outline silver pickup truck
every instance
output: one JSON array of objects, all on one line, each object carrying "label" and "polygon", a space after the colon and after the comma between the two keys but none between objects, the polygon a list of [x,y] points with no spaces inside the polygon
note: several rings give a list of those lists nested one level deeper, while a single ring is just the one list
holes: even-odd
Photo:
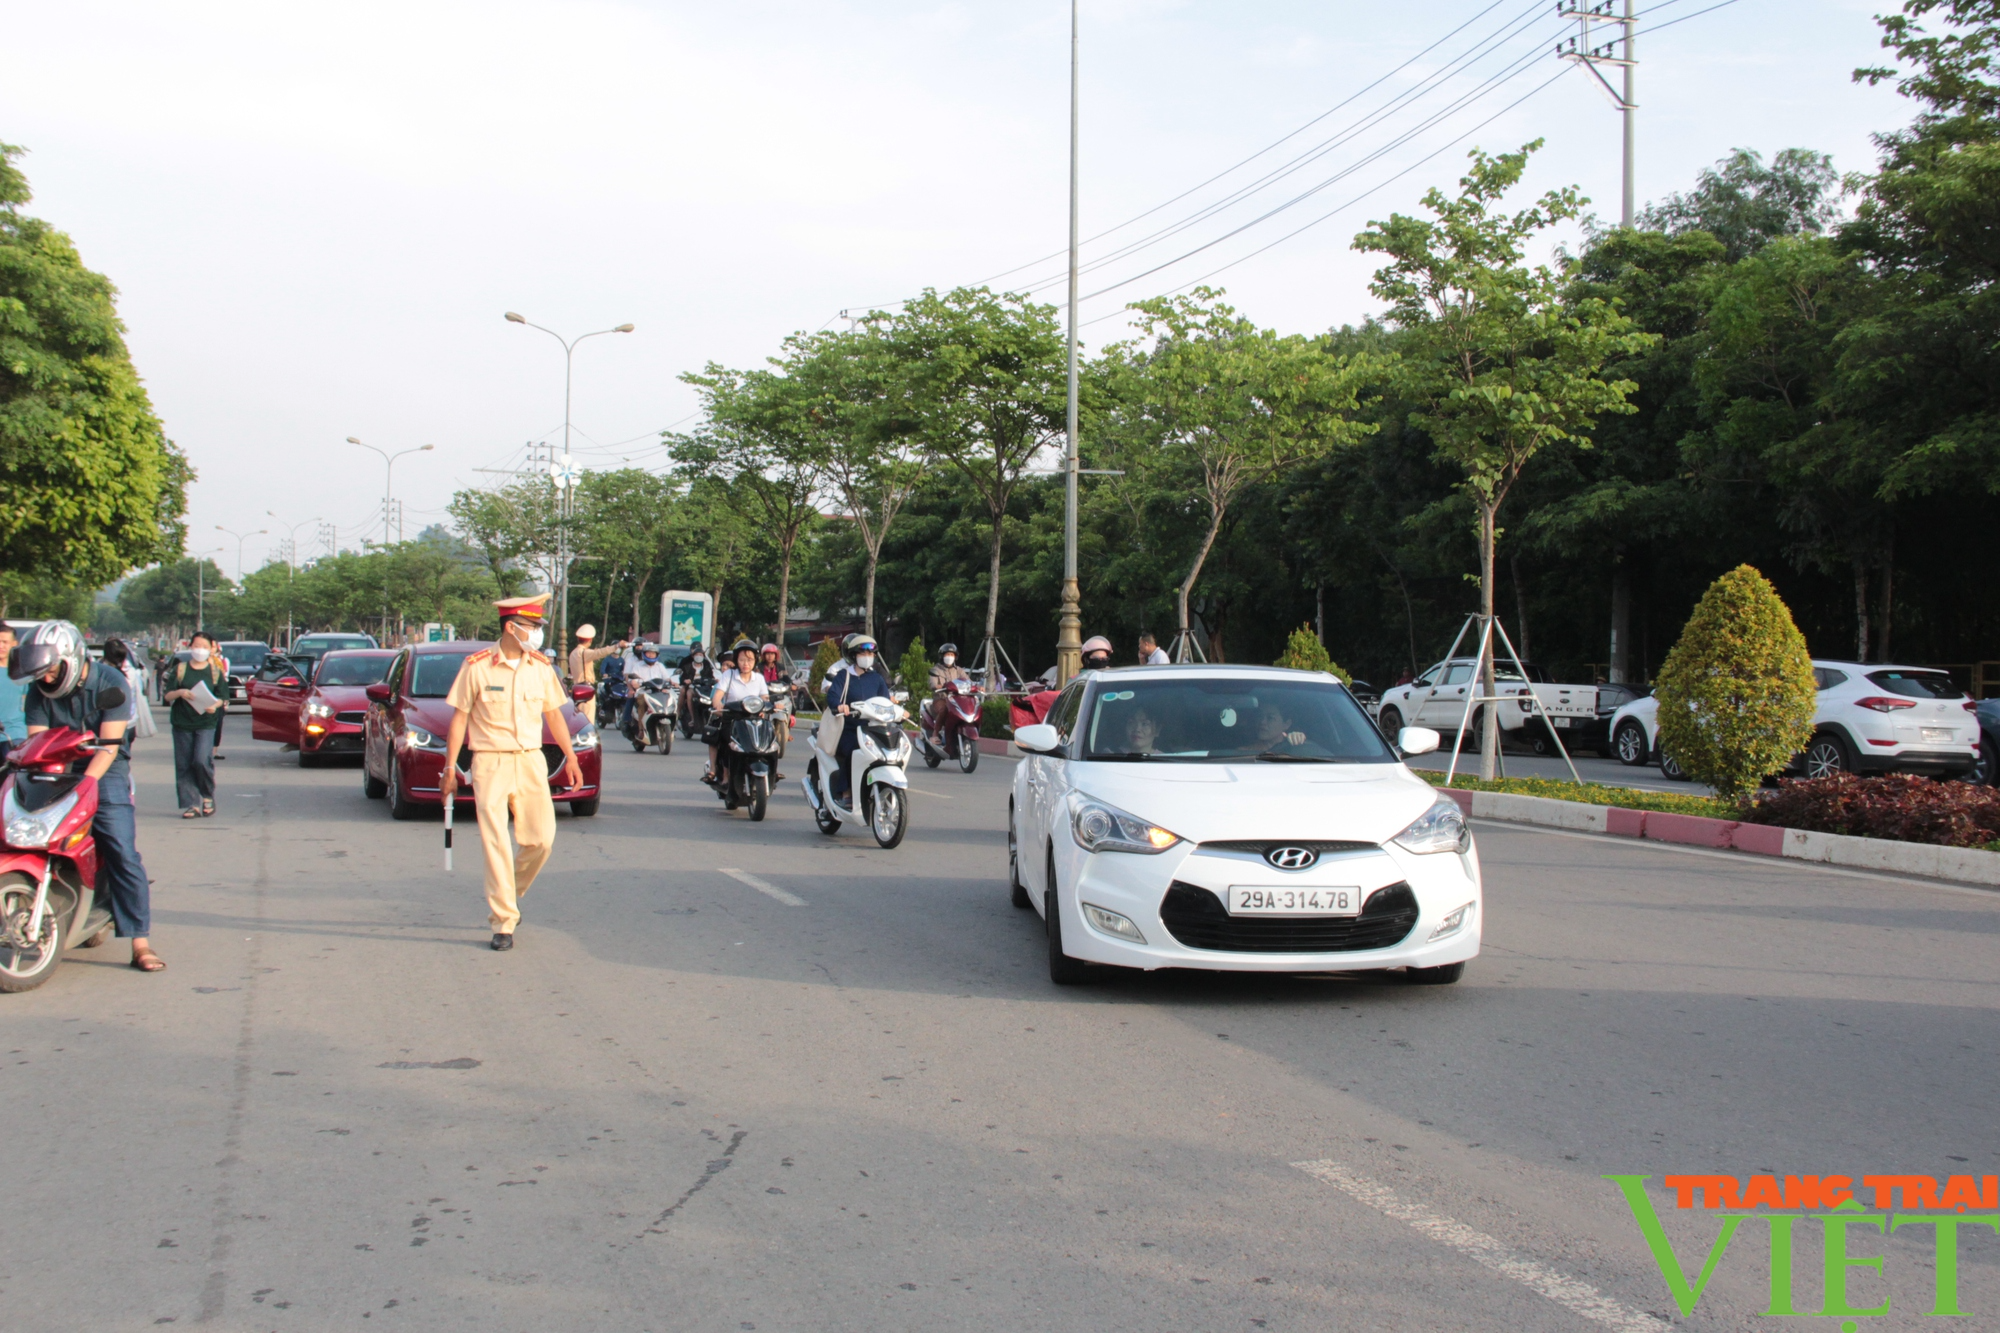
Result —
[{"label": "silver pickup truck", "polygon": [[[1402,726],[1432,727],[1450,738],[1466,715],[1468,698],[1478,696],[1477,657],[1461,657],[1437,663],[1414,680],[1383,690],[1377,718],[1384,735],[1393,737]],[[1566,735],[1592,726],[1597,720],[1597,687],[1551,683],[1526,678],[1510,663],[1496,663],[1495,693],[1506,699],[1499,706],[1498,721],[1505,732],[1516,733],[1529,726],[1535,705],[1528,697],[1530,691],[1555,729]],[[1473,744],[1480,728],[1480,706],[1473,705],[1466,743]],[[1524,740],[1541,735],[1538,720]],[[1529,665],[1530,677],[1540,675]]]}]

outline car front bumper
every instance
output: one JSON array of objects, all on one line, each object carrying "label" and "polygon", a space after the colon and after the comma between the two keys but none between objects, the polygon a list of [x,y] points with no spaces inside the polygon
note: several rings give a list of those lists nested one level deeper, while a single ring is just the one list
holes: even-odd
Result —
[{"label": "car front bumper", "polygon": [[[1483,928],[1483,899],[1476,847],[1465,853],[1412,854],[1393,848],[1326,855],[1308,872],[1273,871],[1257,857],[1241,853],[1217,855],[1182,846],[1158,856],[1085,852],[1066,837],[1057,839],[1057,856],[1068,863],[1060,867],[1058,904],[1065,953],[1085,961],[1138,969],[1183,968],[1256,972],[1320,972],[1444,966],[1477,956]],[[1379,891],[1407,884],[1416,906],[1415,920],[1401,937],[1379,947],[1292,950],[1268,941],[1251,950],[1194,946],[1181,937],[1192,934],[1184,911],[1163,913],[1171,891],[1186,904],[1188,891],[1213,893],[1218,903],[1207,906],[1210,921],[1328,923],[1342,918],[1229,918],[1220,907],[1231,885],[1307,887],[1353,886],[1366,901]],[[1103,932],[1086,920],[1083,903],[1127,917],[1145,937],[1144,945]],[[1448,915],[1469,904],[1471,908],[1458,929],[1436,940],[1430,937]]]},{"label": "car front bumper", "polygon": [[[417,803],[442,804],[440,783],[444,761],[443,751],[404,746],[396,749],[396,758],[408,798]],[[584,781],[580,787],[570,788],[561,785],[561,752],[554,746],[544,745],[544,763],[551,768],[550,793],[552,800],[562,802],[591,799],[600,795],[601,760],[599,747],[575,751]],[[461,752],[461,777],[455,800],[462,803],[473,799],[474,787],[469,776],[470,754]]]},{"label": "car front bumper", "polygon": [[[322,723],[316,720],[300,727],[298,744],[301,751],[308,754],[361,754],[365,739],[362,726],[334,721]],[[320,730],[314,731],[313,726],[319,726]]]}]

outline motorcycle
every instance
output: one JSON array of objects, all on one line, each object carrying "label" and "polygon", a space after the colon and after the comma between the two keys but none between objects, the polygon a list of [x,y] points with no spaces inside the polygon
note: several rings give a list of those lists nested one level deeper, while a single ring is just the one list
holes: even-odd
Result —
[{"label": "motorcycle", "polygon": [[661,754],[670,754],[674,727],[672,686],[662,681],[647,681],[635,689],[629,723],[621,716],[620,731],[637,752],[643,753],[650,744],[657,745]]},{"label": "motorcycle", "polygon": [[714,677],[705,673],[693,681],[680,686],[679,723],[683,738],[692,739],[704,732],[711,713],[711,699],[715,686]]},{"label": "motorcycle", "polygon": [[78,941],[86,948],[101,945],[110,932],[112,917],[108,902],[99,900],[95,889],[98,861],[91,827],[98,805],[98,784],[81,771],[97,751],[94,734],[63,727],[40,732],[10,754],[4,783],[0,783],[0,916],[0,992],[24,992],[45,983],[66,951]]},{"label": "motorcycle", "polygon": [[765,817],[778,750],[774,715],[764,698],[750,697],[724,706],[725,738],[717,757],[718,770],[713,787],[728,810],[747,805],[750,821],[759,822]]},{"label": "motorcycle", "polygon": [[925,704],[920,715],[925,763],[934,770],[946,759],[955,759],[963,772],[969,774],[976,770],[980,752],[978,743],[982,692],[968,680],[953,680],[944,684],[936,696]]},{"label": "motorcycle", "polygon": [[767,683],[776,734],[777,752],[772,766],[775,777],[786,752],[794,719],[793,683],[788,679],[781,677],[776,681]]},{"label": "motorcycle", "polygon": [[886,850],[898,846],[908,829],[908,782],[906,770],[914,747],[900,725],[908,712],[899,705],[908,695],[899,691],[897,699],[868,699],[854,705],[851,715],[858,730],[858,745],[853,755],[849,805],[843,805],[833,796],[832,777],[838,766],[836,749],[847,718],[828,710],[809,738],[812,755],[802,782],[817,826],[823,834],[834,835],[844,821],[866,821],[878,844]]}]

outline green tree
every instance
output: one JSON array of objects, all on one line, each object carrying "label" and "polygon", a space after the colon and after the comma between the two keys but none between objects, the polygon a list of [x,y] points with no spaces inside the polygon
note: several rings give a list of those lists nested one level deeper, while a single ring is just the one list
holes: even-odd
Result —
[{"label": "green tree", "polygon": [[[666,570],[676,526],[681,516],[680,483],[636,467],[584,474],[576,496],[580,544],[605,582],[604,620],[609,622],[612,596],[620,580],[630,581],[631,635],[636,638],[643,630],[644,599],[655,578]],[[601,628],[600,643],[610,643],[608,623]]]},{"label": "green tree", "polygon": [[813,660],[809,675],[808,686],[809,692],[815,695],[823,694],[825,676],[832,666],[841,659],[840,644],[834,636],[829,635],[821,640]]},{"label": "green tree", "polygon": [[1177,590],[1179,660],[1186,660],[1189,630],[1189,598],[1236,499],[1244,489],[1368,433],[1373,428],[1352,418],[1359,386],[1381,370],[1372,357],[1332,357],[1315,341],[1260,329],[1221,301],[1219,292],[1199,287],[1189,295],[1137,302],[1142,340],[1110,348],[1106,357],[1127,373],[1114,376],[1112,393],[1120,407],[1145,421],[1140,430],[1153,444],[1151,466],[1166,470],[1178,490],[1187,485],[1201,498],[1197,509],[1202,535]]},{"label": "green tree", "polygon": [[913,637],[898,659],[896,670],[904,688],[915,697],[920,697],[927,691],[929,674],[932,668],[922,637],[918,635]]},{"label": "green tree", "polygon": [[1702,230],[1721,243],[1729,262],[1744,258],[1779,236],[1826,233],[1839,217],[1842,183],[1829,155],[1797,147],[1779,152],[1768,165],[1757,151],[1739,148],[1712,168],[1702,170],[1694,190],[1675,193],[1641,211],[1637,223],[1639,230],[1664,232],[1676,236]]},{"label": "green tree", "polygon": [[1333,661],[1313,630],[1312,625],[1302,625],[1290,634],[1284,653],[1280,655],[1274,664],[1279,667],[1305,671],[1326,672],[1334,675],[1344,683],[1351,683],[1352,675]]},{"label": "green tree", "polygon": [[177,630],[190,629],[210,618],[198,607],[197,592],[212,613],[219,599],[229,596],[232,586],[212,560],[183,558],[148,569],[126,580],[117,599],[121,609],[132,621],[152,627]]},{"label": "green tree", "polygon": [[[1354,247],[1390,256],[1369,289],[1390,304],[1390,321],[1403,333],[1400,380],[1418,408],[1411,421],[1428,434],[1438,452],[1464,472],[1464,489],[1478,511],[1481,611],[1491,622],[1496,588],[1494,560],[1500,508],[1529,460],[1550,443],[1590,444],[1586,432],[1606,413],[1632,411],[1626,400],[1637,384],[1601,375],[1605,363],[1648,346],[1654,339],[1596,296],[1570,300],[1561,273],[1524,262],[1527,243],[1553,226],[1578,216],[1585,202],[1573,187],[1555,191],[1512,216],[1496,210],[1502,198],[1519,180],[1537,141],[1516,153],[1493,156],[1477,150],[1455,200],[1434,189],[1423,200],[1431,219],[1395,215],[1357,236]],[[1485,709],[1481,776],[1494,777],[1498,747],[1498,710]],[[1483,694],[1494,693],[1491,643],[1482,660]]]},{"label": "green tree", "polygon": [[184,545],[185,488],[193,475],[184,457],[165,436],[128,356],[108,279],[85,268],[69,236],[18,210],[32,198],[25,178],[12,162],[22,149],[0,143],[0,478],[4,478],[6,504],[0,505],[0,568],[16,574],[49,573],[77,582],[108,583],[135,566],[173,558]]},{"label": "green tree", "polygon": [[1756,569],[1744,564],[1717,579],[1704,595],[1660,671],[1655,689],[1660,745],[1691,776],[1710,785],[1725,799],[1742,796],[1782,766],[1810,740],[1816,695],[1813,671],[1805,640],[1773,586]]}]

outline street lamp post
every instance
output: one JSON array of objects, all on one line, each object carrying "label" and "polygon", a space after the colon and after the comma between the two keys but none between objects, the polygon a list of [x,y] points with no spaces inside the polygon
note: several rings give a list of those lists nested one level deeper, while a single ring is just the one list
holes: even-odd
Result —
[{"label": "street lamp post", "polygon": [[[301,527],[322,521],[316,517],[290,526],[288,530],[286,553],[288,572],[286,647],[289,652],[294,637],[292,589],[297,567],[296,534]],[[267,515],[276,519],[283,525],[283,521],[272,511],[267,511]]]},{"label": "street lamp post", "polygon": [[[435,445],[429,444],[399,451],[391,454],[377,446],[368,444],[356,437],[346,437],[348,443],[370,449],[385,458],[384,543],[385,554],[391,543],[390,534],[393,488],[393,464],[396,459],[412,453],[431,451]],[[388,640],[390,610],[389,599],[388,566],[385,558],[383,639]]]},{"label": "street lamp post", "polygon": [[268,530],[258,530],[240,533],[226,528],[221,525],[216,525],[216,530],[238,539],[238,560],[237,579],[239,586],[243,578],[243,544],[249,535],[268,535]]},{"label": "street lamp post", "polygon": [[558,581],[558,641],[556,649],[558,663],[566,659],[568,614],[567,609],[569,556],[568,549],[568,531],[576,470],[571,451],[571,414],[574,349],[586,338],[612,333],[631,333],[636,326],[629,322],[608,329],[595,331],[567,340],[553,330],[529,321],[516,312],[508,311],[504,316],[507,321],[542,331],[555,338],[565,351],[565,408],[563,456],[560,464],[550,469],[560,488],[557,561]]},{"label": "street lamp post", "polygon": [[197,573],[197,620],[196,633],[205,631],[205,593],[204,584],[205,562],[210,555],[226,552],[226,548],[212,548],[191,556],[196,561]]},{"label": "street lamp post", "polygon": [[1081,668],[1080,597],[1078,581],[1077,528],[1079,465],[1078,438],[1078,367],[1077,328],[1078,278],[1078,184],[1079,106],[1078,83],[1078,0],[1072,0],[1069,231],[1066,446],[1065,451],[1065,558],[1059,626],[1057,674],[1059,687],[1077,674]]}]

